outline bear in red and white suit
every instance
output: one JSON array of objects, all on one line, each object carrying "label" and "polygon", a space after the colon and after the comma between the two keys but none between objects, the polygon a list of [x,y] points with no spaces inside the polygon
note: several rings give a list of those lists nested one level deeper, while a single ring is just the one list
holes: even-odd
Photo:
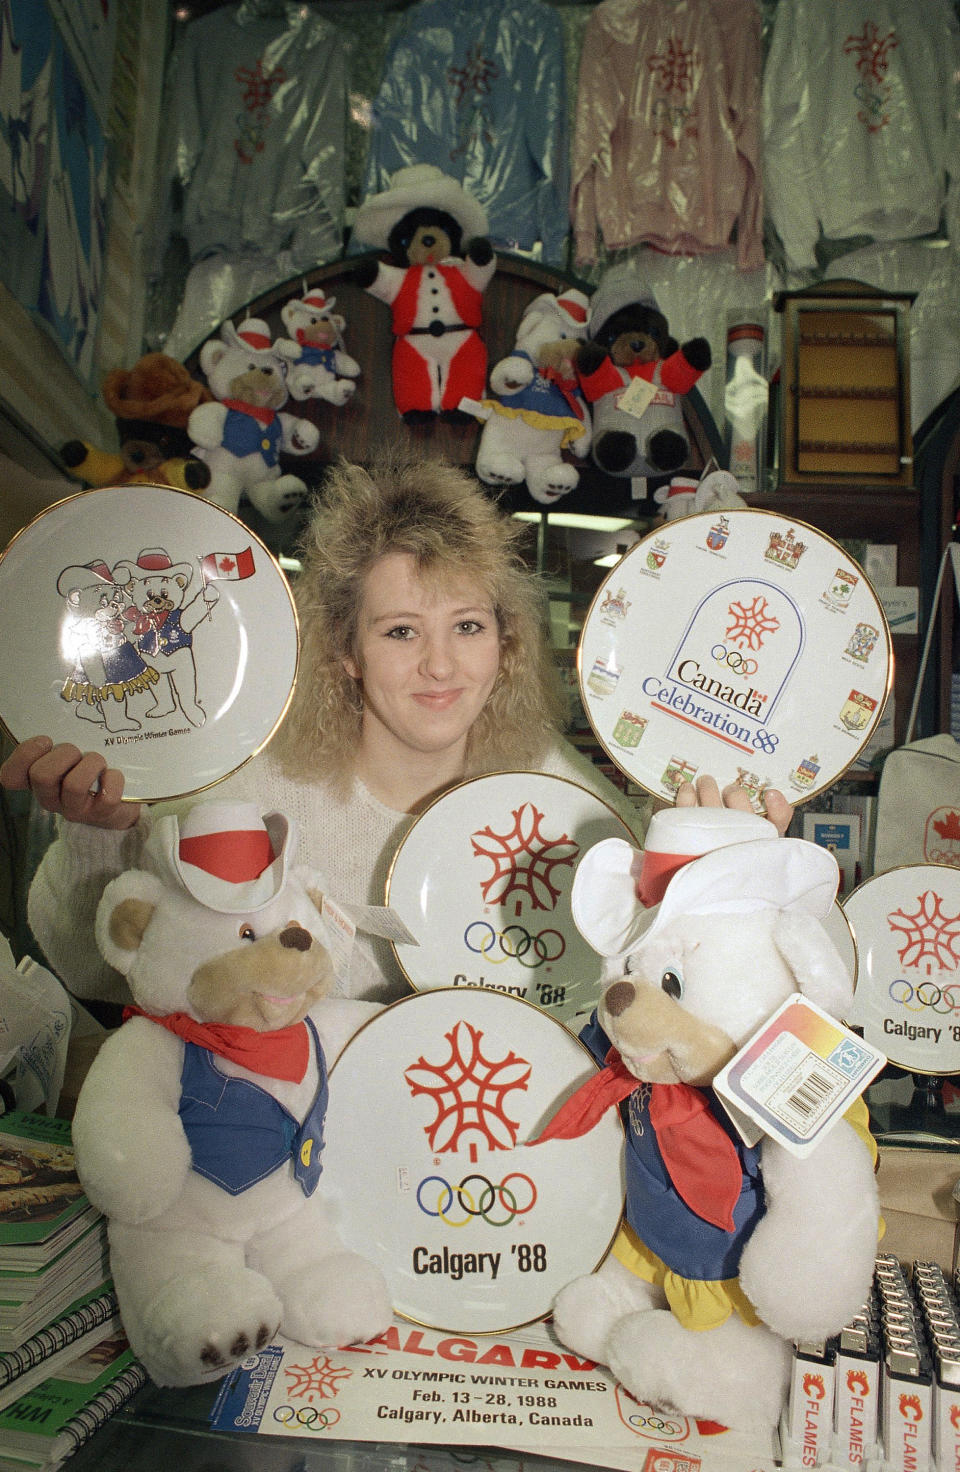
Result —
[{"label": "bear in red and white suit", "polygon": [[[481,207],[453,180],[431,165],[414,165],[394,173],[389,189],[363,203],[353,227],[358,240],[389,249],[391,261],[364,260],[354,275],[358,284],[391,307],[394,342],[392,365],[393,396],[399,413],[410,423],[441,413],[452,419],[468,419],[458,408],[461,397],[481,398],[486,384],[487,352],[481,335],[483,294],[497,267],[491,243],[482,235],[487,220]],[[462,242],[466,235],[471,237],[463,255]]]}]

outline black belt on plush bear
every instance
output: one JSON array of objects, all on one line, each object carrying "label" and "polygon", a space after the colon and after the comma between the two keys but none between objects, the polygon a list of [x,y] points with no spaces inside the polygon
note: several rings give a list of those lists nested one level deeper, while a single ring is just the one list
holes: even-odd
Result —
[{"label": "black belt on plush bear", "polygon": [[403,336],[428,334],[437,337],[449,332],[465,330],[466,331],[472,330],[466,324],[456,323],[451,324],[435,321],[424,327],[412,327],[402,334]]}]

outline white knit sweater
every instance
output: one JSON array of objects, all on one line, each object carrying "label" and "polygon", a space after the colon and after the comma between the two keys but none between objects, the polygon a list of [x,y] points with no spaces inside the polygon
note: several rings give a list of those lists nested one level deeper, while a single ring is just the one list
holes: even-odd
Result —
[{"label": "white knit sweater", "polygon": [[[267,750],[216,786],[217,800],[256,802],[262,812],[279,810],[296,823],[299,834],[298,862],[320,872],[325,893],[348,904],[383,905],[390,862],[414,818],[383,806],[358,779],[347,799],[337,798],[323,782],[297,782],[284,775]],[[101,959],[94,938],[94,916],[105,884],[125,869],[140,865],[143,846],[149,833],[151,814],[145,809],[136,827],[120,834],[61,821],[58,836],[42,859],[28,894],[28,921],[50,965],[71,992],[81,998],[128,1002],[125,980]],[[379,1001],[391,1001],[409,990],[388,941],[358,935],[352,955],[349,996]],[[583,756],[565,742],[558,742],[539,765],[544,772],[568,778],[600,796],[639,837],[644,830],[646,814],[629,803]]]}]

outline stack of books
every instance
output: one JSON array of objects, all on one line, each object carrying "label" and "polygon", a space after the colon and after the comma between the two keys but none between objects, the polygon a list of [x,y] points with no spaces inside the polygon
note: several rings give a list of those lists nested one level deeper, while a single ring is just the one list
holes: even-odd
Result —
[{"label": "stack of books", "polygon": [[101,1425],[147,1378],[124,1337],[109,1271],[105,1218],[87,1201],[76,1174],[69,1121],[36,1114],[12,1113],[0,1117],[0,1472],[16,1472],[55,1467]]}]

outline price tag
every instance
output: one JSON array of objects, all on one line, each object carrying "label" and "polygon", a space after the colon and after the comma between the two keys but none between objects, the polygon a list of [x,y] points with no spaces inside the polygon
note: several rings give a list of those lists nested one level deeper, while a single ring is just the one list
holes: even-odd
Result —
[{"label": "price tag", "polygon": [[886,1056],[798,993],[787,1000],[716,1076],[712,1086],[724,1105],[731,1104],[731,1118],[744,1115],[795,1155],[805,1156],[815,1148],[824,1135],[887,1063]]},{"label": "price tag", "polygon": [[618,408],[639,418],[647,409],[657,393],[657,385],[642,378],[634,378],[617,400]]}]

